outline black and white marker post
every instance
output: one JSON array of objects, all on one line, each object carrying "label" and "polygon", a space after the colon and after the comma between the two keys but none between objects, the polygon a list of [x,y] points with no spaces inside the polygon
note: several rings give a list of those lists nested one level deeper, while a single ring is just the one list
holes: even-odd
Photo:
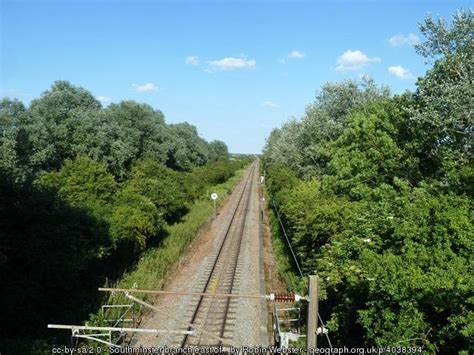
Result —
[{"label": "black and white marker post", "polygon": [[216,206],[216,201],[218,197],[217,193],[212,193],[211,196],[212,201],[213,199],[214,207],[214,214],[215,218],[217,217]]}]

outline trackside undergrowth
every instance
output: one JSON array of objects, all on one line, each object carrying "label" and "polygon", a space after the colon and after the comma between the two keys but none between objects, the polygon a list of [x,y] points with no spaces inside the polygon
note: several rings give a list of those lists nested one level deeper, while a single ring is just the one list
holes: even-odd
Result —
[{"label": "trackside undergrowth", "polygon": [[[194,238],[212,217],[214,210],[212,202],[206,197],[195,202],[181,222],[167,227],[166,232],[167,236],[160,245],[145,252],[132,271],[126,272],[118,282],[105,285],[105,287],[151,289],[158,290],[162,288],[168,278],[176,269],[181,258]],[[216,203],[220,206],[240,179],[246,169],[237,170],[235,175],[223,183],[209,188],[205,196],[209,196],[211,192],[216,192],[219,197]],[[104,312],[100,309],[90,317],[89,325],[111,326],[109,320],[119,318],[123,310],[113,308]],[[103,304],[115,305],[131,303],[123,294],[112,293],[104,296]],[[131,310],[139,319],[142,315],[144,310],[137,305]],[[149,299],[148,294],[138,293],[133,295],[143,300]],[[128,314],[125,318],[129,318]]]}]

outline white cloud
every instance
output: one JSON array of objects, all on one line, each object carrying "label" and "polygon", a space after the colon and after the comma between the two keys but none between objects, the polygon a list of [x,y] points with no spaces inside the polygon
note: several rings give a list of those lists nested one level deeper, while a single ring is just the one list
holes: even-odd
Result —
[{"label": "white cloud", "polygon": [[401,79],[414,79],[414,77],[412,73],[408,70],[399,65],[397,66],[390,66],[388,69],[389,72],[397,77]]},{"label": "white cloud", "polygon": [[198,56],[189,56],[185,59],[185,63],[188,65],[190,65],[197,66],[199,64],[199,60]]},{"label": "white cloud", "polygon": [[351,51],[353,50],[347,50],[337,59],[337,63],[336,70],[341,72],[346,71],[355,71],[360,69],[366,66],[371,63],[377,63],[382,60],[378,57],[369,57],[365,54],[359,50]]},{"label": "white cloud", "polygon": [[217,70],[226,71],[240,69],[250,69],[255,68],[257,62],[253,59],[248,59],[244,57],[237,58],[233,57],[228,57],[218,60],[209,61],[208,63],[212,69]]},{"label": "white cloud", "polygon": [[292,50],[294,51],[291,51],[288,55],[289,58],[293,58],[300,59],[306,57],[304,56],[306,55],[301,52],[297,50]]},{"label": "white cloud", "polygon": [[390,45],[394,47],[400,47],[406,45],[415,45],[419,43],[419,38],[413,33],[409,33],[409,34],[405,36],[401,34],[397,34],[391,37],[389,40]]},{"label": "white cloud", "polygon": [[278,61],[280,64],[285,64],[286,62],[286,60],[281,58],[279,58]]},{"label": "white cloud", "polygon": [[266,101],[262,103],[262,105],[263,107],[271,109],[277,108],[280,106],[276,103],[271,101]]},{"label": "white cloud", "polygon": [[96,96],[95,98],[103,104],[107,104],[111,102],[113,100],[109,97],[105,96]]},{"label": "white cloud", "polygon": [[135,83],[131,85],[136,91],[141,92],[155,92],[159,90],[159,87],[153,83],[146,83],[141,85],[139,84],[135,84]]}]

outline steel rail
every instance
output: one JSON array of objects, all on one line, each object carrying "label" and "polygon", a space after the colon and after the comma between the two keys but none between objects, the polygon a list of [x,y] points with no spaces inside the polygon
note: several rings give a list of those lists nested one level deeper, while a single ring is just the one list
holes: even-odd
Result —
[{"label": "steel rail", "polygon": [[[245,227],[245,218],[240,225],[238,245],[237,246],[237,252],[232,270],[231,284],[229,288],[229,293],[231,293],[234,286],[234,282],[236,274],[238,263],[238,256],[239,258]],[[225,313],[220,335],[222,337],[224,337],[225,330],[227,322],[227,316],[229,311],[231,299],[227,298],[226,302]],[[254,172],[252,170],[249,190],[249,194],[247,195],[247,199],[244,210],[245,212],[249,210],[249,207],[252,193],[252,189],[254,181],[253,176]],[[218,345],[222,345],[221,341]]]},{"label": "steel rail", "polygon": [[[205,294],[213,278],[214,273],[216,269],[227,241],[240,207],[243,201],[248,184],[249,179],[253,179],[254,172],[256,167],[256,163],[253,163],[246,180],[235,209],[234,210],[230,221],[227,227],[222,241],[208,277],[205,284],[203,290]],[[201,295],[193,313],[190,323],[193,324],[196,320],[205,296]],[[184,347],[188,341],[189,335],[185,335],[181,343],[181,347]],[[226,321],[227,313],[224,316],[224,324]],[[192,329],[191,327],[188,327],[188,331]],[[235,258],[238,259],[238,253]],[[219,341],[222,343],[222,340]]]}]

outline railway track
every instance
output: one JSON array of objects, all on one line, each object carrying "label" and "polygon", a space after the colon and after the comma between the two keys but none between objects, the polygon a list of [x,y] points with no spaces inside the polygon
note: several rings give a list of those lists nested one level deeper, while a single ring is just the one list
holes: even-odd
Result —
[{"label": "railway track", "polygon": [[[238,201],[226,228],[218,249],[209,267],[207,274],[201,279],[199,292],[208,293],[234,293],[239,283],[240,270],[239,257],[245,230],[246,217],[252,192],[252,187],[255,181],[255,172],[258,164],[254,162],[251,167],[239,196]],[[226,340],[232,340],[236,299],[204,296],[196,296],[192,300],[188,309],[189,323],[194,325],[183,330],[195,330],[195,335],[176,336],[175,345],[182,347],[190,346],[194,347],[205,346],[226,346],[223,342],[198,330],[202,329]]]}]

